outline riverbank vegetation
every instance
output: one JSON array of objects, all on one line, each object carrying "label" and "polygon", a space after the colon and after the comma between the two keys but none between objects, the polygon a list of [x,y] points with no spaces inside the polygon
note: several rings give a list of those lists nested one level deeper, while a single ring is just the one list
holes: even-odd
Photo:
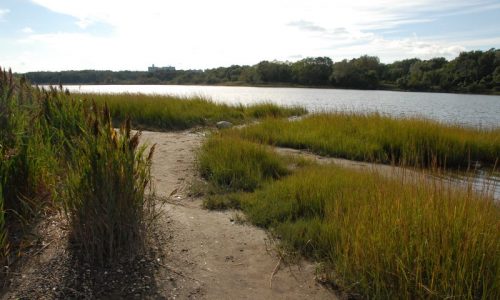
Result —
[{"label": "riverbank vegetation", "polygon": [[[500,297],[500,209],[491,197],[477,194],[470,188],[457,189],[438,180],[431,184],[424,176],[407,180],[401,176],[383,176],[375,172],[363,172],[332,166],[319,166],[309,162],[294,163],[288,172],[282,172],[283,166],[290,165],[290,159],[286,159],[259,143],[253,144],[238,138],[230,131],[211,135],[199,155],[201,173],[214,187],[205,201],[205,206],[212,209],[231,208],[242,209],[250,222],[270,230],[287,246],[322,263],[326,281],[340,287],[350,294],[376,299],[409,298],[441,298],[494,299]],[[249,187],[238,182],[257,182]],[[261,161],[274,162],[261,165]],[[231,157],[227,161],[220,157]]]},{"label": "riverbank vegetation", "polygon": [[[89,262],[104,265],[121,259],[121,254],[130,254],[139,249],[143,241],[145,226],[152,213],[151,199],[145,195],[145,189],[149,188],[152,147],[147,156],[145,146],[139,147],[139,134],[131,134],[130,122],[125,122],[121,130],[117,131],[112,127],[109,108],[68,94],[56,89],[43,90],[31,87],[23,78],[17,79],[9,72],[0,69],[0,262],[2,266],[9,265],[22,256],[24,236],[30,234],[30,227],[39,221],[44,212],[58,210],[63,211],[69,225],[69,235],[77,257]],[[7,272],[10,268],[2,268],[1,277]]]},{"label": "riverbank vegetation", "polygon": [[175,68],[159,69],[153,72],[131,71],[121,71],[117,72],[88,70],[80,71],[46,72],[32,72],[24,74],[33,82],[39,84],[172,84],[243,85],[292,86],[307,86],[364,89],[377,89],[444,92],[500,94],[500,50],[492,49],[487,51],[475,51],[463,52],[456,58],[450,61],[440,57],[427,60],[407,59],[387,64],[381,63],[377,57],[367,55],[349,60],[335,61],[327,57],[305,58],[296,62],[280,61],[264,61],[252,66],[244,66],[236,65],[204,70],[175,70]]},{"label": "riverbank vegetation", "polygon": [[375,113],[364,114],[343,112],[315,114],[292,122],[285,119],[268,119],[255,125],[232,131],[246,139],[277,146],[308,150],[317,154],[354,160],[418,167],[454,168],[464,170],[480,165],[494,168],[500,158],[500,129],[485,129],[467,128],[457,125],[449,125],[421,118],[396,118]]},{"label": "riverbank vegetation", "polygon": [[219,121],[225,120],[237,124],[241,124],[256,119],[271,117],[278,117],[299,116],[308,112],[302,107],[283,107],[270,103],[264,103],[249,105],[229,105],[220,103],[216,103],[208,99],[201,97],[194,97],[186,98],[170,96],[135,94],[74,94],[75,97],[86,99],[91,99],[97,103],[102,104],[106,103],[110,110],[112,117],[115,122],[120,122],[124,120],[128,117],[132,119],[134,128],[164,130],[175,130],[191,128],[197,126],[213,126]]}]

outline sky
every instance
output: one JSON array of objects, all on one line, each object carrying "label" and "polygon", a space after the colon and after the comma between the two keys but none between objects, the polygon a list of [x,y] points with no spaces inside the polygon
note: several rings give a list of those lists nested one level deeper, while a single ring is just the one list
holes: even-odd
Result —
[{"label": "sky", "polygon": [[74,70],[90,69],[103,70],[145,70],[152,64],[159,66],[174,66],[178,69],[203,69],[236,64],[252,65],[264,60],[296,61],[306,57],[327,56],[336,61],[358,57],[364,54],[378,56],[383,63],[414,57],[424,59],[439,57],[452,59],[463,51],[500,48],[500,1],[486,0],[351,0],[347,1],[325,0],[204,0],[143,0],[139,1],[117,0],[0,0],[0,67],[12,68],[14,72]]}]

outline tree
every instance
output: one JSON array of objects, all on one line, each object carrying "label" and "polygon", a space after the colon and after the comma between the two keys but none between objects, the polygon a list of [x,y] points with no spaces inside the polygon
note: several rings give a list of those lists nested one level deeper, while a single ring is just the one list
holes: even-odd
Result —
[{"label": "tree", "polygon": [[333,63],[331,59],[327,57],[317,57],[315,58],[306,58],[292,64],[291,68],[293,73],[294,80],[298,83],[308,85],[327,85],[332,69]]}]

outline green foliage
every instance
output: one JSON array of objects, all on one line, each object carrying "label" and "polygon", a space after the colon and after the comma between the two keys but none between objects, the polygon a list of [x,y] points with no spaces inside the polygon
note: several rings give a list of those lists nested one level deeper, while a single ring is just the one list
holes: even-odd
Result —
[{"label": "green foliage", "polygon": [[270,116],[284,116],[301,115],[307,113],[305,109],[298,107],[281,107],[275,104],[267,103],[257,104],[246,106],[241,105],[235,106],[215,103],[202,97],[184,98],[169,96],[134,94],[76,94],[75,96],[82,99],[92,99],[97,103],[102,104],[106,103],[109,106],[114,122],[121,122],[130,116],[133,119],[135,128],[164,130],[175,129],[185,129],[200,126],[212,126],[219,121],[223,120],[238,124],[257,118],[262,118]]},{"label": "green foliage", "polygon": [[448,63],[445,58],[439,57],[428,60],[412,59],[407,59],[389,64],[382,64],[377,57],[365,55],[351,60],[344,60],[334,63],[327,57],[309,57],[293,63],[276,61],[263,61],[253,66],[245,66],[233,65],[226,68],[222,67],[204,70],[174,70],[150,72],[141,72],[121,71],[117,72],[88,70],[80,71],[48,72],[32,72],[25,75],[34,82],[40,84],[165,84],[264,84],[322,86],[363,89],[392,89],[396,88],[408,90],[427,91],[445,91],[465,93],[496,93],[500,91],[499,69],[500,65],[500,50],[492,49],[486,51],[476,51],[464,52]]},{"label": "green foliage", "polygon": [[236,191],[241,190],[248,191],[252,191],[261,186],[265,182],[269,180],[282,177],[288,173],[285,165],[279,156],[264,146],[245,141],[237,137],[230,137],[226,135],[214,134],[204,144],[198,157],[199,167],[202,176],[223,189],[229,191]]},{"label": "green foliage", "polygon": [[329,77],[332,71],[332,67],[333,63],[331,59],[327,57],[317,57],[315,58],[306,58],[292,64],[292,69],[294,78],[297,83],[305,85],[325,85],[328,83]]},{"label": "green foliage", "polygon": [[378,57],[364,56],[359,58],[350,60],[351,61],[344,60],[333,65],[333,71],[331,75],[330,80],[335,86],[356,88],[363,89],[376,89],[379,85],[379,79],[380,63]]},{"label": "green foliage", "polygon": [[270,62],[268,61],[262,61],[256,65],[256,72],[260,80],[265,83],[274,82],[282,83],[291,82],[293,74],[292,73],[292,68],[290,64],[277,61]]},{"label": "green foliage", "polygon": [[268,119],[254,126],[250,126],[234,132],[245,138],[269,144],[300,149],[306,149],[319,154],[356,160],[385,163],[395,163],[409,166],[426,167],[455,167],[464,169],[477,161],[484,165],[494,166],[499,158],[500,150],[500,129],[478,129],[464,128],[457,125],[447,125],[432,121],[418,118],[398,119],[377,114],[363,114],[343,113],[336,113],[312,115],[299,121],[290,122],[286,120]]}]

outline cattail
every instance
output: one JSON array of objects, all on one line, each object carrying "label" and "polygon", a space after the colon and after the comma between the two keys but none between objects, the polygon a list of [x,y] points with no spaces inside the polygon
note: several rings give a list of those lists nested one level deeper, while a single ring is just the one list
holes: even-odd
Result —
[{"label": "cattail", "polygon": [[127,116],[127,118],[125,124],[125,135],[127,139],[130,138],[131,125],[131,121],[130,116]]},{"label": "cattail", "polygon": [[105,123],[111,127],[111,122],[110,111],[108,106],[107,103],[104,104],[103,115]]},{"label": "cattail", "polygon": [[96,135],[96,138],[99,134],[99,121],[96,119],[95,118],[93,125],[93,131],[95,137]]},{"label": "cattail", "polygon": [[152,161],[153,155],[157,144],[155,144],[157,143],[153,144],[149,152],[149,154],[147,158],[147,161],[150,162]]},{"label": "cattail", "polygon": [[141,134],[141,132],[139,131],[130,139],[129,144],[129,149],[133,151],[134,150],[136,149],[139,143],[139,138]]}]

